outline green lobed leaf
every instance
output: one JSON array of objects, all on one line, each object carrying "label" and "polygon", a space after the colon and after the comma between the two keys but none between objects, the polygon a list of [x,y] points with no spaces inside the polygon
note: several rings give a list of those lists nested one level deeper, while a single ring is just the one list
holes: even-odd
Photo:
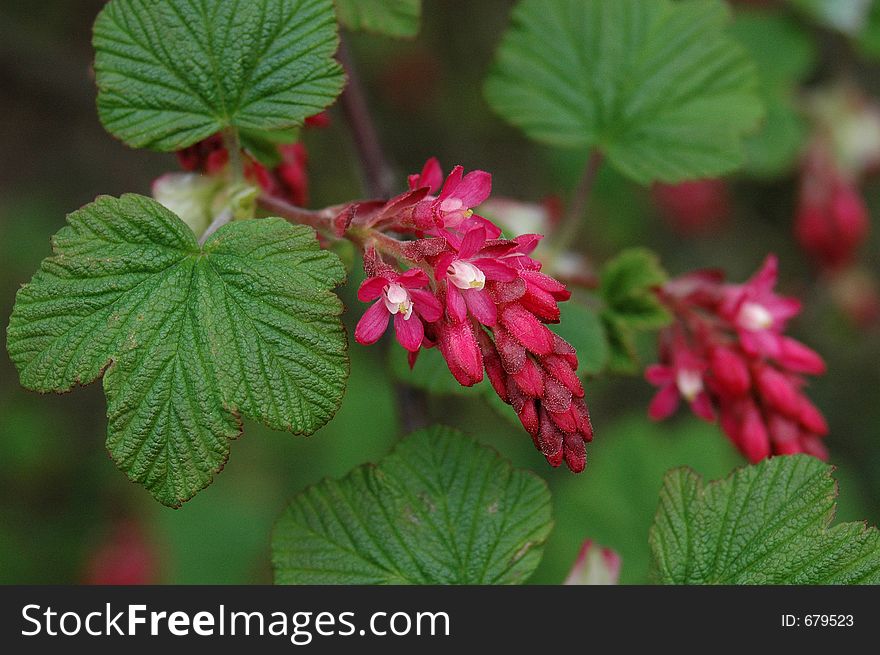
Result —
[{"label": "green lobed leaf", "polygon": [[655,329],[667,325],[671,317],[655,295],[655,289],[663,284],[667,278],[656,254],[644,248],[632,248],[622,252],[604,266],[601,277],[600,292],[607,305],[606,313],[611,314],[613,321],[635,329]]},{"label": "green lobed leaf", "polygon": [[744,46],[758,66],[760,92],[766,108],[766,115],[761,129],[745,141],[747,156],[746,171],[759,176],[773,176],[786,172],[795,163],[807,136],[806,124],[795,108],[794,99],[797,85],[808,76],[815,64],[817,55],[813,40],[801,25],[786,16],[766,12],[750,11],[737,15],[731,27],[731,35]]},{"label": "green lobed leaf", "polygon": [[394,37],[412,37],[418,33],[420,26],[421,0],[335,0],[339,20],[342,25],[350,30],[371,32]]},{"label": "green lobed leaf", "polygon": [[503,38],[484,90],[493,110],[535,140],[562,147],[587,149],[597,147],[617,169],[639,182],[675,182],[693,178],[714,177],[733,170],[743,163],[742,135],[755,128],[762,114],[754,66],[740,46],[724,33],[730,12],[721,0],[520,0],[513,12],[511,26]]},{"label": "green lobed leaf", "polygon": [[661,493],[660,503],[650,535],[655,577],[665,584],[880,584],[880,532],[861,523],[831,524],[835,511],[836,484],[831,475],[833,468],[814,458],[804,455],[776,457],[738,470],[725,479],[705,484],[699,476],[687,469],[677,469],[667,473]]},{"label": "green lobed leaf", "polygon": [[377,465],[363,465],[340,480],[326,480],[298,494],[276,524],[272,540],[272,558],[276,584],[506,584],[522,583],[538,565],[551,525],[549,492],[544,482],[529,472],[515,470],[492,450],[447,427],[433,427],[412,434]]},{"label": "green lobed leaf", "polygon": [[342,282],[345,275],[337,257],[319,248],[313,230],[274,218],[233,222],[219,229],[201,248],[189,227],[155,200],[129,193],[119,198],[104,196],[68,216],[68,224],[53,237],[53,255],[45,260],[29,284],[19,290],[7,333],[9,353],[27,389],[63,392],[104,375],[103,383],[108,405],[108,449],[119,467],[166,505],[178,506],[206,486],[228,457],[229,441],[241,432],[240,414],[275,428],[305,435],[314,432],[331,418],[340,405],[348,370],[345,334],[340,322],[341,304],[331,289]]},{"label": "green lobed leaf", "polygon": [[332,0],[111,0],[96,18],[93,35],[99,116],[106,129],[129,145],[167,151],[183,148],[227,128],[251,130],[277,130],[293,127],[327,107],[343,89],[344,73],[333,57],[339,43]]}]

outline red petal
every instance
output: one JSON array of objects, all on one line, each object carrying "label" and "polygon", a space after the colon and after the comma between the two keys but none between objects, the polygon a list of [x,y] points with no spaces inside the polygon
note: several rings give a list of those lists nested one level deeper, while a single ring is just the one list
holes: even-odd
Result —
[{"label": "red petal", "polygon": [[358,299],[363,302],[369,302],[375,300],[380,297],[385,287],[389,285],[389,280],[381,276],[365,278],[358,290]]},{"label": "red petal", "polygon": [[679,401],[679,395],[675,386],[670,384],[661,388],[656,394],[650,403],[648,411],[649,417],[653,420],[658,421],[666,419],[674,413],[678,407]]},{"label": "red petal", "polygon": [[481,323],[489,327],[493,327],[497,322],[497,311],[496,306],[487,292],[483,289],[468,289],[461,292],[468,308],[473,316]]},{"label": "red petal", "polygon": [[386,330],[390,316],[390,313],[381,301],[377,302],[367,309],[357,324],[355,331],[355,340],[362,345],[369,345],[376,342]]},{"label": "red petal", "polygon": [[416,312],[429,323],[437,322],[442,316],[443,310],[440,302],[433,293],[423,289],[410,289],[409,293],[414,303],[413,307]]},{"label": "red petal", "polygon": [[424,334],[424,327],[420,319],[416,316],[411,315],[409,320],[405,319],[403,313],[397,313],[394,319],[394,325],[397,338],[401,345],[409,351],[414,352],[420,348]]},{"label": "red petal", "polygon": [[455,322],[460,323],[464,321],[467,316],[467,306],[460,290],[453,285],[447,283],[446,302],[447,313]]},{"label": "red petal", "polygon": [[491,193],[491,174],[480,170],[476,170],[469,173],[463,177],[452,195],[462,201],[463,207],[468,208],[476,207],[486,200]]}]

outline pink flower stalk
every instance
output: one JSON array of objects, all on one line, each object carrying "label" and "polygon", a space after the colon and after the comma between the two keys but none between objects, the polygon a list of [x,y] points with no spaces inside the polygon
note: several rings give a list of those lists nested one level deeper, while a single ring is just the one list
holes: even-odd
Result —
[{"label": "pink flower stalk", "polygon": [[358,297],[362,302],[376,301],[364,314],[356,326],[355,340],[363,345],[369,345],[376,342],[384,333],[392,316],[394,316],[394,329],[399,343],[410,352],[417,352],[422,344],[425,334],[423,320],[429,323],[438,321],[442,313],[441,305],[435,296],[424,288],[430,284],[427,275],[419,269],[411,269],[400,275],[392,272],[366,279],[359,288]]},{"label": "pink flower stalk", "polygon": [[753,463],[773,454],[807,453],[822,458],[828,457],[822,439],[829,429],[822,415],[803,393],[804,376],[824,373],[825,364],[819,355],[806,346],[782,333],[790,319],[800,311],[800,305],[796,300],[779,296],[773,290],[777,277],[777,260],[771,254],[756,275],[743,285],[726,284],[719,276],[705,272],[683,276],[666,284],[659,295],[676,318],[674,324],[661,333],[661,363],[647,368],[646,379],[660,388],[649,408],[649,415],[656,420],[665,419],[675,411],[681,398],[688,400],[694,413],[707,420],[718,418],[720,426],[739,450]]},{"label": "pink flower stalk", "polygon": [[[373,252],[365,258],[365,268],[370,276],[359,289],[360,300],[374,303],[361,318],[355,333],[358,343],[372,344],[384,333],[392,314],[399,342],[410,352],[410,365],[414,364],[421,348],[438,347],[456,381],[469,387],[487,378],[501,399],[513,407],[534,443],[551,465],[558,466],[564,461],[572,471],[581,472],[586,464],[585,442],[593,438],[582,385],[576,373],[578,362],[574,349],[546,326],[559,321],[558,303],[571,297],[564,284],[541,272],[541,263],[529,256],[542,237],[530,234],[508,239],[499,238],[501,230],[490,221],[473,213],[473,208],[486,200],[491,190],[491,175],[479,170],[464,175],[460,165],[443,181],[439,163],[431,158],[419,174],[408,176],[408,190],[371,212],[346,214],[343,228],[353,225],[392,230],[417,237],[401,243],[398,256],[420,266],[400,274]],[[422,272],[422,268],[433,271],[433,281]]]}]

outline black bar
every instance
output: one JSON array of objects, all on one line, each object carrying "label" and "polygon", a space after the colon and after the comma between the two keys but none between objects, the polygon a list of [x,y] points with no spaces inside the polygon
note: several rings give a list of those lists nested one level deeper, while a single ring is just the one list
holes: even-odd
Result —
[{"label": "black bar", "polygon": [[[675,646],[688,653],[743,647],[762,651],[771,644],[839,647],[872,642],[876,632],[879,587],[305,587],[110,587],[0,586],[0,643],[6,653],[24,652],[24,648],[58,649],[78,643],[93,653],[116,653],[129,646],[171,647],[216,646],[219,640],[273,654],[303,647],[310,652],[344,652],[366,646],[388,652],[449,653],[449,648],[490,646],[493,653],[510,648],[515,653],[578,649],[583,653],[599,646]],[[108,602],[111,617],[124,612],[114,625],[127,632],[128,605],[146,605],[134,614],[147,622],[135,625],[135,636],[120,636],[111,624],[111,636],[87,636],[83,621],[90,612],[99,612],[89,624],[93,631],[106,631]],[[262,612],[266,634],[274,620],[277,632],[286,625],[286,636],[258,635],[259,618],[251,617],[251,636],[244,635],[244,617],[236,618],[236,635],[229,634],[231,612]],[[60,614],[76,611],[81,624],[78,636],[47,636],[46,608],[56,612],[47,628],[59,632]],[[186,612],[186,636],[172,636],[165,617],[157,618],[157,636],[150,635],[151,612]],[[195,635],[191,620],[198,611],[212,614],[214,636]],[[421,617],[421,635],[415,633],[418,612],[447,613],[449,634],[444,634],[445,620],[437,614],[433,637],[428,614]],[[394,630],[404,631],[409,620],[410,633],[402,637],[392,634],[389,622],[396,611],[407,615],[395,618]],[[291,643],[294,613],[311,612],[297,615],[300,646]],[[372,626],[389,634],[381,636],[370,633],[371,617],[378,612]],[[74,632],[77,619],[67,616],[64,628]],[[40,606],[26,611],[35,621],[24,619],[23,609],[29,605]],[[332,626],[327,614],[317,626],[319,612],[333,613]],[[39,622],[40,634],[24,637],[23,631],[35,631]],[[210,630],[206,616],[200,624],[202,631]],[[225,635],[219,636],[221,613]],[[327,636],[329,631],[353,634]]]}]

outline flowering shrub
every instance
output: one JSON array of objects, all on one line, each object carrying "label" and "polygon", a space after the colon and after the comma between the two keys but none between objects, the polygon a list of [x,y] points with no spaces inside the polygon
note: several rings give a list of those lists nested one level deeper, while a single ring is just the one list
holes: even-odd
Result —
[{"label": "flowering shrub", "polygon": [[[625,199],[611,213],[650,214],[652,205],[678,235],[694,239],[737,229],[737,173],[762,179],[799,174],[788,232],[833,286],[851,275],[869,234],[870,213],[861,191],[880,160],[880,113],[860,91],[837,85],[803,94],[799,90],[812,68],[809,41],[787,13],[730,8],[723,0],[518,0],[482,87],[487,107],[531,140],[569,153],[579,166],[570,190],[532,200],[493,193],[493,184],[509,190],[505,176],[456,164],[445,171],[434,155],[406,178],[389,164],[343,29],[413,37],[419,30],[419,2],[362,4],[346,0],[218,0],[212,14],[185,0],[109,0],[94,23],[97,112],[106,131],[129,146],[176,154],[178,169],[154,179],[151,195],[103,196],[71,213],[32,280],[18,291],[7,334],[7,349],[24,388],[60,392],[101,379],[107,405],[107,448],[118,467],[165,506],[178,507],[213,482],[246,423],[306,436],[319,432],[354,395],[364,416],[384,377],[375,365],[388,351],[402,423],[413,433],[378,462],[307,488],[293,499],[272,533],[272,564],[279,583],[509,583],[526,581],[538,565],[551,528],[549,486],[482,445],[479,420],[466,420],[477,441],[450,427],[432,426],[426,394],[460,394],[445,422],[458,422],[470,394],[512,421],[504,431],[526,432],[547,463],[581,475],[538,469],[554,484],[586,484],[601,458],[588,467],[586,444],[594,438],[587,388],[600,449],[611,406],[595,406],[591,385],[614,375],[641,374],[657,391],[640,413],[661,422],[682,406],[720,429],[750,465],[706,490],[700,479],[677,468],[667,475],[650,540],[654,578],[664,583],[880,581],[879,533],[819,522],[835,504],[825,460],[833,459],[839,437],[805,391],[808,377],[826,373],[825,359],[788,332],[807,301],[777,292],[779,267],[796,269],[796,257],[777,248],[746,283],[730,282],[722,270],[692,270],[670,277],[656,252],[581,237],[602,214],[609,186]],[[363,195],[341,193],[328,206],[312,208],[317,137],[346,126],[363,181]],[[156,576],[150,540],[128,527],[102,546],[116,565],[89,567],[89,581],[136,581]],[[778,548],[762,579],[739,565],[767,555],[731,537],[731,558],[701,568],[690,561],[721,539],[715,511],[722,502],[739,506],[745,531]],[[576,538],[583,545],[566,583],[617,583],[628,562],[582,524]],[[804,506],[785,480],[801,482],[819,500]],[[350,373],[368,378],[371,389],[346,393]],[[642,350],[654,340],[658,363],[643,366]],[[779,42],[794,54],[787,64],[767,48]],[[834,547],[834,568],[822,570],[823,550]],[[386,84],[414,75],[383,73]],[[405,102],[416,113],[431,103]],[[687,547],[671,531],[698,542]]]}]

